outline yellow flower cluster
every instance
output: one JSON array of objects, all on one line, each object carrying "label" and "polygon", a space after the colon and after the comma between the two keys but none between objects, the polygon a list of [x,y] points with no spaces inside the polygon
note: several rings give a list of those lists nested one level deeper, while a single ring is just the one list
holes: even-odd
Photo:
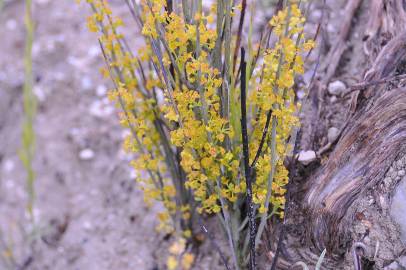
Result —
[{"label": "yellow flower cluster", "polygon": [[[201,203],[201,210],[211,213],[220,212],[220,196],[232,202],[236,202],[238,194],[244,192],[245,184],[235,184],[239,167],[239,161],[232,152],[226,150],[224,146],[225,139],[233,136],[233,132],[229,127],[227,120],[220,116],[220,99],[217,91],[222,85],[222,80],[219,71],[210,65],[209,56],[215,44],[216,38],[216,32],[207,26],[213,19],[211,15],[204,15],[198,12],[194,17],[193,24],[187,24],[182,17],[174,13],[168,15],[164,8],[165,4],[158,1],[152,1],[152,9],[158,12],[152,12],[147,8],[143,9],[146,13],[146,21],[143,28],[143,34],[151,38],[157,38],[157,29],[162,29],[169,51],[164,60],[169,70],[170,57],[174,57],[172,64],[176,65],[176,70],[185,70],[184,78],[190,85],[186,85],[181,81],[177,83],[173,91],[173,103],[167,95],[166,104],[163,108],[166,119],[174,124],[175,128],[170,132],[172,144],[181,149],[181,165],[187,176],[186,187],[193,191],[195,200]],[[175,81],[181,78],[174,78]]]},{"label": "yellow flower cluster", "polygon": [[153,72],[143,73],[144,67],[141,61],[148,61],[153,57],[148,43],[139,58],[133,56],[127,48],[122,35],[118,33],[118,28],[123,24],[121,19],[113,17],[112,12],[106,0],[86,0],[92,6],[94,13],[87,20],[89,30],[101,32],[100,41],[108,66],[104,73],[113,80],[115,88],[109,92],[109,98],[117,102],[123,111],[119,114],[121,124],[130,130],[131,134],[124,139],[124,149],[128,152],[137,154],[130,163],[138,175],[137,180],[141,183],[145,200],[148,204],[153,200],[161,201],[165,207],[165,211],[158,214],[158,218],[161,222],[158,229],[168,232],[173,230],[173,220],[176,215],[182,216],[183,202],[176,199],[178,192],[172,180],[176,174],[171,172],[165,160],[172,148],[164,150],[162,146],[162,140],[165,136],[164,126],[168,124],[163,120],[158,98],[162,91],[162,84]]},{"label": "yellow flower cluster", "polygon": [[265,52],[263,65],[261,69],[263,73],[263,79],[257,87],[257,91],[252,92],[250,100],[255,106],[258,117],[252,117],[253,137],[251,151],[251,157],[255,157],[255,152],[258,148],[260,143],[262,134],[267,118],[267,112],[272,111],[272,123],[270,124],[275,130],[275,149],[276,159],[274,162],[274,172],[272,172],[272,164],[271,135],[265,142],[264,149],[264,153],[258,160],[256,167],[257,175],[256,182],[254,186],[254,202],[260,205],[259,211],[263,213],[267,211],[265,204],[268,187],[269,176],[273,175],[272,188],[272,195],[271,202],[274,208],[273,212],[279,212],[281,216],[285,200],[284,195],[286,191],[284,188],[288,181],[288,172],[282,163],[288,151],[288,140],[291,134],[292,128],[299,125],[299,121],[297,114],[300,104],[295,104],[293,88],[295,75],[304,73],[302,54],[313,47],[314,43],[310,40],[306,42],[303,33],[303,25],[305,20],[296,4],[294,4],[289,7],[281,11],[271,19],[270,24],[274,27],[275,31],[280,37],[274,47]]},{"label": "yellow flower cluster", "polygon": [[[223,80],[227,77],[216,67],[212,58],[216,49],[217,31],[211,28],[215,19],[212,13],[205,14],[197,7],[197,13],[188,19],[180,14],[169,11],[165,0],[141,0],[141,24],[146,43],[136,56],[132,55],[118,30],[123,22],[118,18],[114,18],[106,0],[86,0],[93,6],[94,14],[88,18],[88,29],[102,33],[100,40],[109,64],[105,74],[112,77],[117,88],[108,95],[122,107],[121,123],[132,131],[123,143],[128,152],[137,153],[131,164],[139,174],[139,180],[142,184],[146,201],[161,201],[167,210],[159,214],[160,230],[171,231],[175,220],[180,217],[184,225],[191,218],[190,197],[199,203],[199,210],[208,213],[218,213],[245,196],[246,186],[242,171],[241,134],[235,134],[234,123],[240,116],[240,111],[230,108],[228,117],[224,115],[220,91],[226,87],[232,88],[232,100],[239,100],[237,89]],[[275,213],[283,214],[285,187],[288,180],[288,172],[282,163],[289,149],[287,142],[293,127],[299,124],[297,113],[299,104],[295,104],[293,87],[295,75],[304,73],[302,54],[314,46],[313,41],[306,41],[303,34],[304,19],[298,6],[293,3],[273,17],[270,23],[278,37],[275,47],[264,52],[262,64],[255,68],[248,85],[251,130],[249,138],[251,163],[260,147],[269,112],[271,111],[270,125],[261,152],[255,165],[255,181],[253,187],[253,200],[261,213],[266,213],[269,199]],[[186,229],[183,236],[188,237],[192,233]],[[233,82],[238,79],[235,74],[230,74]],[[212,11],[216,10],[215,2]],[[239,9],[234,7],[232,12]]]}]

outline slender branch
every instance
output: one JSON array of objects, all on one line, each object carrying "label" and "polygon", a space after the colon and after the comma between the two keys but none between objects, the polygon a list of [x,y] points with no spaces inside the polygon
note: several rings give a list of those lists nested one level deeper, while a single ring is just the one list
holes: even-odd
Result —
[{"label": "slender branch", "polygon": [[345,96],[355,91],[359,91],[371,86],[380,85],[378,84],[383,84],[399,80],[403,80],[406,79],[406,74],[399,74],[401,75],[397,75],[385,77],[381,79],[368,82],[364,82],[353,85],[346,89],[345,93],[344,91],[344,96]]},{"label": "slender branch", "polygon": [[263,131],[261,140],[257,151],[254,159],[252,162],[250,167],[253,168],[254,168],[262,152],[262,149],[266,140],[267,135],[271,120],[272,113],[272,109],[268,111],[267,115],[266,124]]},{"label": "slender branch", "polygon": [[242,30],[244,23],[245,14],[246,12],[247,2],[246,0],[242,0],[242,8],[240,16],[239,24],[238,28],[237,39],[235,48],[234,52],[233,61],[233,72],[234,74],[235,70],[237,59],[238,50],[240,46],[241,42]]},{"label": "slender branch", "polygon": [[25,22],[26,34],[24,58],[24,70],[25,78],[23,90],[23,101],[24,119],[22,129],[22,146],[20,150],[20,157],[27,174],[26,182],[28,197],[27,209],[29,214],[30,221],[34,223],[33,206],[35,199],[35,189],[34,185],[35,177],[35,172],[32,163],[35,157],[35,136],[34,123],[37,106],[36,98],[33,92],[33,75],[32,54],[32,50],[34,35],[34,24],[32,14],[32,0],[26,0],[25,5]]},{"label": "slender branch", "polygon": [[253,196],[252,191],[252,177],[251,168],[249,162],[249,150],[247,130],[247,124],[246,91],[246,71],[245,52],[244,48],[241,48],[241,108],[241,122],[242,132],[243,154],[245,172],[246,184],[247,188],[248,210],[249,225],[250,243],[250,255],[249,270],[256,270],[256,262],[255,245],[256,229],[254,207],[252,199]]}]

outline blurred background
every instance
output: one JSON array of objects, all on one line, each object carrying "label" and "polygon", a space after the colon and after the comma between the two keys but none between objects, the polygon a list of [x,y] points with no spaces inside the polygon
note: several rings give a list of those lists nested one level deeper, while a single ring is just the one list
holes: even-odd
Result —
[{"label": "blurred background", "polygon": [[[21,146],[21,130],[23,118],[22,99],[24,79],[24,63],[25,29],[24,20],[25,0],[1,0],[0,21],[1,39],[0,48],[0,269],[153,269],[154,248],[158,245],[155,230],[155,210],[145,208],[141,191],[134,189],[135,182],[127,165],[129,157],[121,149],[121,142],[124,132],[117,122],[115,107],[107,100],[106,93],[110,86],[100,75],[99,69],[104,65],[96,36],[86,28],[86,17],[91,13],[87,3],[78,4],[71,0],[33,0],[33,10],[35,26],[33,48],[33,71],[34,81],[33,90],[38,101],[38,110],[35,118],[36,148],[34,167],[36,174],[34,208],[34,222],[30,221],[27,212],[26,172],[17,153]],[[110,1],[114,9],[121,15],[127,16],[126,6],[120,1]]]}]

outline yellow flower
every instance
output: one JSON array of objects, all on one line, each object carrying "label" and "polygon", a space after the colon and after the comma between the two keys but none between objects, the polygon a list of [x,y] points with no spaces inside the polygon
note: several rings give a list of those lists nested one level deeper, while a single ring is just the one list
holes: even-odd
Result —
[{"label": "yellow flower", "polygon": [[314,48],[315,47],[315,43],[314,40],[308,40],[303,44],[304,50],[308,51]]},{"label": "yellow flower", "polygon": [[170,246],[169,251],[171,254],[175,255],[179,255],[184,251],[186,242],[185,239],[181,238],[180,238]]},{"label": "yellow flower", "polygon": [[194,261],[194,255],[190,253],[185,253],[182,258],[182,263],[181,263],[184,270],[188,270],[191,269],[192,266]]},{"label": "yellow flower", "polygon": [[168,270],[173,270],[177,269],[178,263],[177,259],[173,256],[169,256],[167,260],[167,264]]}]

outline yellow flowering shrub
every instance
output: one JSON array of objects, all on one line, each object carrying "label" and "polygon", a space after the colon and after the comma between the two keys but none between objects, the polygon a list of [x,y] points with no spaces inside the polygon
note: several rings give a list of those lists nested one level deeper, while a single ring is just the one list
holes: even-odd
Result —
[{"label": "yellow flowering shrub", "polygon": [[[99,41],[108,67],[102,72],[113,80],[114,88],[108,95],[121,107],[120,123],[132,132],[124,140],[124,150],[135,154],[131,164],[137,173],[147,203],[160,201],[166,209],[157,216],[160,222],[159,229],[168,232],[177,231],[182,233],[182,237],[189,238],[193,233],[193,217],[204,214],[216,214],[224,226],[233,253],[242,242],[233,224],[245,224],[241,209],[246,203],[247,183],[244,174],[241,131],[240,82],[241,69],[233,70],[234,60],[230,53],[238,50],[231,18],[243,10],[242,5],[232,6],[231,0],[220,4],[215,1],[209,10],[204,10],[199,0],[193,8],[185,1],[180,7],[167,5],[168,1],[156,0],[126,1],[145,42],[134,55],[129,43],[118,29],[124,24],[121,19],[114,16],[106,0],[85,0],[92,6],[93,14],[87,19],[88,29],[100,33]],[[261,216],[261,223],[258,233],[260,238],[265,221],[272,214],[283,216],[288,171],[282,164],[289,150],[288,140],[293,128],[299,125],[297,114],[300,105],[295,101],[294,84],[295,75],[304,73],[303,53],[314,47],[314,42],[305,39],[303,32],[304,18],[298,5],[288,1],[287,6],[276,14],[268,24],[276,37],[276,43],[270,48],[262,44],[261,48],[252,44],[252,37],[248,37],[248,74],[244,74],[247,80],[250,171],[253,177],[252,198],[257,213]],[[184,255],[182,260],[171,250],[167,265],[169,269],[189,269],[194,257]],[[233,258],[237,268],[241,263],[241,256]],[[236,62],[244,62],[242,58],[234,57]]]}]

